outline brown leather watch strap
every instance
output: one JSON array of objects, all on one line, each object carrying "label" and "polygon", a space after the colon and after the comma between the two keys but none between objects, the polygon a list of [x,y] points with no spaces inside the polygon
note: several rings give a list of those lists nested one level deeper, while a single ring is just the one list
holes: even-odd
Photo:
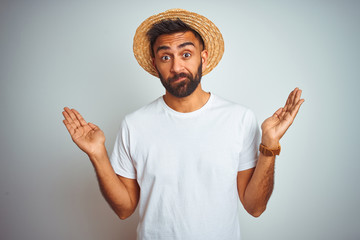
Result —
[{"label": "brown leather watch strap", "polygon": [[270,149],[265,146],[266,145],[260,144],[259,149],[259,150],[263,155],[268,156],[272,156],[279,155],[281,150],[281,148],[280,143],[277,149]]}]

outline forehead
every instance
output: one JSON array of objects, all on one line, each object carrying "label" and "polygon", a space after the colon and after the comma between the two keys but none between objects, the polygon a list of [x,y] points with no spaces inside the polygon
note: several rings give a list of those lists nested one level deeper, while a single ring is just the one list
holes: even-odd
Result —
[{"label": "forehead", "polygon": [[154,49],[156,50],[157,47],[162,46],[167,46],[171,47],[172,46],[176,47],[186,42],[190,42],[194,44],[196,48],[199,47],[199,40],[195,37],[194,33],[190,31],[185,31],[187,32],[181,32],[170,34],[163,34],[159,36],[156,40],[154,44]]}]

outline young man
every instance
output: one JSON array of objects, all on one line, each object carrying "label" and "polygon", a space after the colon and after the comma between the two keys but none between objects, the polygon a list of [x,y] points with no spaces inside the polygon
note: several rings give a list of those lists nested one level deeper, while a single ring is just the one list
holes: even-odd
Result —
[{"label": "young man", "polygon": [[215,239],[240,239],[238,219],[238,199],[251,215],[258,217],[265,209],[273,189],[275,156],[280,152],[279,141],[291,124],[304,100],[300,98],[302,90],[296,89],[291,92],[285,105],[263,122],[261,136],[254,114],[243,106],[229,102],[211,93],[204,91],[201,86],[201,77],[211,71],[220,60],[224,49],[221,34],[214,24],[201,15],[179,9],[172,9],[149,18],[140,25],[134,37],[134,53],[140,65],[152,75],[159,77],[165,89],[165,95],[144,107],[126,116],[122,123],[110,161],[105,148],[105,138],[103,132],[94,124],[86,122],[76,110],[67,108],[63,113],[65,118],[64,122],[73,140],[89,157],[96,171],[102,193],[114,211],[121,219],[125,219],[133,213],[139,203],[140,222],[138,228],[138,239]]}]

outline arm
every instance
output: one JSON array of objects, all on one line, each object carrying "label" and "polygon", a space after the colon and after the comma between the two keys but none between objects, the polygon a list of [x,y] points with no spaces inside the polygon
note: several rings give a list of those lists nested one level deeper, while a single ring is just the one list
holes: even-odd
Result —
[{"label": "arm", "polygon": [[[249,213],[255,217],[260,216],[265,211],[267,203],[273,191],[274,179],[275,156],[265,156],[261,153],[260,153],[256,167],[245,171],[238,172],[237,182],[239,197],[244,207]],[[279,141],[293,122],[301,105],[305,101],[299,97],[301,97],[301,90],[297,88],[291,92],[284,107],[277,110],[274,115],[265,120],[262,125],[262,138],[261,140],[264,145],[271,149],[276,149],[279,145]]]},{"label": "arm", "polygon": [[66,107],[63,112],[64,119],[63,121],[73,140],[78,147],[87,154],[94,167],[102,194],[116,214],[122,219],[125,219],[131,215],[135,210],[139,200],[140,192],[140,188],[136,180],[137,179],[130,179],[119,176],[114,171],[110,163],[105,146],[105,137],[100,128],[91,123],[87,123],[75,109],[70,109]]}]

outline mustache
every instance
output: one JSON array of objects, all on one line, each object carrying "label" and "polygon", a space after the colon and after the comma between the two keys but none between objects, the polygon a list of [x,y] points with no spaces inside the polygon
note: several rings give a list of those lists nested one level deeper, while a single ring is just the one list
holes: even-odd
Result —
[{"label": "mustache", "polygon": [[169,78],[168,77],[168,82],[171,83],[179,79],[180,78],[185,78],[183,77],[190,79],[191,79],[190,75],[185,73],[178,73],[180,74],[175,74],[173,77]]}]

